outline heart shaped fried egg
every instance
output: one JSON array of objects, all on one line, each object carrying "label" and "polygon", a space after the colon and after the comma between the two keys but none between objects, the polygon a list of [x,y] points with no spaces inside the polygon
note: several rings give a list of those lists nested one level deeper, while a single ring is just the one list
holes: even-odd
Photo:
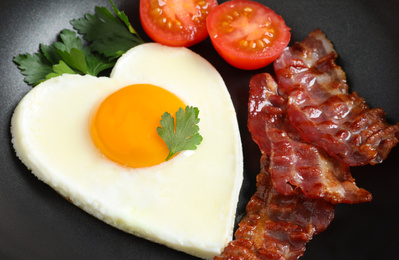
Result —
[{"label": "heart shaped fried egg", "polygon": [[[48,80],[33,88],[21,101],[16,108],[11,121],[12,142],[18,157],[37,177],[76,205],[97,218],[119,229],[195,256],[208,259],[220,253],[232,237],[238,195],[242,182],[243,162],[239,129],[234,108],[228,91],[219,73],[204,59],[188,49],[168,47],[153,43],[146,43],[133,48],[119,59],[109,77],[96,77],[65,74]],[[167,148],[155,131],[163,113],[168,112],[173,115],[178,108],[187,105],[199,108],[199,127],[203,140],[196,150],[183,151],[166,162]]]}]

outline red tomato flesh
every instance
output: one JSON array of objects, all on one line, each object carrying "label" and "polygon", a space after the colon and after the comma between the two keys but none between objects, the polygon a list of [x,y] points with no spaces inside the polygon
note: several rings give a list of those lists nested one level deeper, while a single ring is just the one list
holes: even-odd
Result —
[{"label": "red tomato flesh", "polygon": [[208,35],[206,24],[206,18],[211,11],[218,5],[216,0],[140,0],[140,18],[143,29],[150,38],[156,42],[170,46],[180,46],[189,47],[205,39]]},{"label": "red tomato flesh", "polygon": [[259,3],[246,0],[233,0],[224,3],[218,6],[209,14],[206,22],[208,30],[212,43],[217,51],[228,63],[237,68],[249,70],[262,68],[275,60],[289,43],[291,35],[289,26],[287,27],[282,17],[278,15],[271,9]]}]

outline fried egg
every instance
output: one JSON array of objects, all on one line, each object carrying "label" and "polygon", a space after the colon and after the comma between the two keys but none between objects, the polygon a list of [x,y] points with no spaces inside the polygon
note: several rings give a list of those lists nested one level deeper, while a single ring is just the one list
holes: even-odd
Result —
[{"label": "fried egg", "polygon": [[[209,259],[220,253],[232,237],[237,201],[242,182],[243,162],[240,135],[235,110],[226,86],[216,69],[204,59],[188,49],[168,47],[153,43],[146,43],[133,48],[119,59],[109,77],[97,77],[66,74],[46,81],[33,88],[20,102],[14,112],[11,123],[12,142],[18,157],[40,180],[46,183],[77,206],[101,220],[124,231],[204,259]],[[173,115],[177,108],[188,105],[199,108],[199,127],[203,140],[196,150],[183,151],[167,161],[163,160],[168,152],[165,145],[156,132],[162,113],[166,111]]]}]

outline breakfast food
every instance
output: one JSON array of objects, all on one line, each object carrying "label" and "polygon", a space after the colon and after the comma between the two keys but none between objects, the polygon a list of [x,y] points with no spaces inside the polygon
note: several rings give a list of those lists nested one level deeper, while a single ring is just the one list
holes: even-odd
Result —
[{"label": "breakfast food", "polygon": [[273,62],[281,53],[288,44],[291,37],[290,29],[285,23],[283,18],[265,5],[257,2],[246,0],[231,0],[223,3],[217,6],[209,15],[206,22],[211,41],[217,52],[231,65],[241,69],[251,70],[261,68]]},{"label": "breakfast food", "polygon": [[262,154],[261,161],[261,171],[257,178],[257,190],[246,207],[246,214],[240,223],[234,239],[215,260],[230,259],[277,259],[294,260],[302,256],[308,243],[314,236],[327,228],[334,216],[334,206],[338,203],[360,203],[372,200],[371,194],[365,190],[357,187],[349,171],[349,165],[363,164],[366,160],[372,164],[381,162],[397,142],[399,124],[392,126],[386,123],[382,109],[369,109],[365,102],[355,94],[349,94],[344,71],[335,64],[336,53],[331,43],[321,31],[317,29],[309,34],[305,40],[286,49],[274,64],[277,81],[269,74],[264,73],[253,76],[250,82],[250,92],[248,106],[248,127]]},{"label": "breakfast food", "polygon": [[[204,59],[185,48],[172,48],[153,43],[140,45],[130,50],[119,59],[109,77],[97,77],[65,74],[48,80],[35,87],[21,100],[13,115],[11,128],[13,145],[19,158],[35,175],[73,203],[103,221],[122,230],[196,256],[209,259],[218,254],[231,239],[238,196],[242,181],[243,168],[241,142],[234,108],[224,82],[216,70]],[[97,109],[106,98],[127,86],[149,84],[163,89],[176,95],[185,105],[198,107],[200,120],[199,127],[203,140],[196,150],[182,151],[171,159],[152,166],[127,167],[110,159],[97,148],[92,139],[90,127]],[[152,119],[147,109],[141,109],[141,116],[149,120],[161,120],[161,113],[158,119]],[[136,122],[130,122],[131,128],[133,137]],[[120,140],[123,149],[124,136]],[[121,119],[112,117],[108,121]]]},{"label": "breakfast food", "polygon": [[[162,142],[155,132],[156,124],[150,125],[148,130],[140,126],[141,133],[153,132],[149,138],[155,144],[147,145],[147,140],[143,146],[137,148],[134,156],[128,155],[128,160],[119,161],[121,154],[113,155],[114,144],[117,150],[127,148],[135,138],[137,127],[125,126],[121,135],[113,133],[113,130],[106,130],[102,123],[113,117],[98,111],[103,110],[99,106],[115,95],[118,99],[109,106],[108,110],[122,103],[120,96],[128,98],[126,102],[129,107],[131,103],[137,104],[141,108],[148,104],[149,97],[148,93],[134,101],[129,103],[130,96],[138,97],[134,94],[124,95],[132,89],[153,89],[158,93],[160,88],[167,91],[156,95],[163,101],[165,96],[170,94],[179,96],[172,109],[163,107],[156,114],[160,115],[165,110],[171,113],[187,105],[194,105],[200,108],[201,124],[201,135],[205,131],[205,146],[209,146],[210,127],[203,129],[203,125],[207,125],[208,120],[203,117],[213,115],[215,111],[211,113],[198,102],[192,102],[192,98],[182,98],[183,94],[162,85],[166,82],[151,81],[160,73],[169,78],[163,71],[170,73],[168,69],[173,62],[153,67],[153,62],[159,58],[163,59],[164,54],[156,57],[141,59],[138,65],[121,65],[113,72],[111,79],[105,78],[98,79],[93,77],[67,76],[60,77],[72,82],[66,83],[57,78],[39,86],[20,104],[13,119],[13,142],[20,157],[35,174],[73,202],[104,221],[121,229],[200,257],[209,258],[221,249],[214,243],[209,244],[205,241],[215,237],[215,230],[211,230],[212,226],[204,230],[197,224],[201,222],[208,226],[209,221],[215,221],[216,214],[207,215],[207,209],[215,203],[221,206],[220,200],[228,198],[225,202],[231,211],[222,217],[231,230],[232,216],[239,185],[233,185],[240,182],[239,174],[233,173],[233,181],[220,177],[212,177],[208,170],[218,170],[218,167],[203,167],[202,163],[190,161],[190,168],[186,158],[192,158],[204,152],[204,145],[200,145],[198,150],[182,152],[168,162],[163,162],[167,152],[165,148],[157,149]],[[280,90],[290,85],[279,86],[268,74],[261,74],[253,77],[251,91],[259,91],[259,97],[252,93],[251,98],[254,106],[249,115],[252,128],[253,137],[262,148],[263,155],[261,160],[262,170],[258,177],[258,191],[252,198],[247,208],[247,214],[242,221],[236,235],[236,239],[224,251],[221,257],[228,257],[235,254],[246,258],[255,257],[296,259],[303,254],[306,244],[312,237],[325,229],[334,218],[334,203],[359,203],[371,200],[371,194],[363,189],[357,187],[349,171],[349,166],[328,154],[321,145],[314,142],[309,143],[305,131],[301,131],[301,125],[296,126],[289,123],[287,109],[287,102],[292,113],[291,100]],[[37,154],[24,150],[24,146],[32,140],[23,140],[22,136],[40,138],[47,134],[49,129],[57,129],[51,133],[60,132],[64,141],[60,143],[60,137],[50,139],[50,146],[59,145],[56,149],[39,149],[46,155],[51,155],[50,166],[59,159],[57,155],[60,150],[68,162],[64,162],[66,167],[79,156],[79,161],[71,168],[74,176],[62,175],[62,185],[57,176],[41,172],[45,164],[37,164]],[[358,117],[373,129],[377,129],[380,134],[376,135],[371,131],[362,129],[362,137],[371,133],[373,143],[367,143],[363,148],[371,144],[372,149],[378,150],[377,156],[370,160],[372,164],[379,163],[396,143],[395,137],[395,128],[385,124],[381,111],[377,109],[370,113],[366,112],[364,117]],[[26,121],[33,126],[26,132],[18,126],[24,124],[24,106],[37,97],[43,106],[58,113],[50,119],[58,126],[36,130],[35,126],[45,126],[40,115],[44,115],[45,122],[50,121],[43,109],[33,108],[40,113]],[[91,106],[90,120],[79,120],[88,123],[88,130],[85,137],[81,136],[73,140],[80,140],[76,143],[68,144],[72,139],[63,137],[73,132],[69,123],[75,115],[76,111]],[[327,76],[320,79],[328,81],[329,75],[339,85],[345,78],[339,78],[339,70],[331,75],[329,69],[338,69],[328,55],[327,59],[321,59],[320,63],[312,64],[310,69],[304,76],[300,73],[292,78],[303,80],[317,73],[316,78],[327,70]],[[111,174],[102,179],[101,170],[110,168],[100,164],[93,170],[87,167],[97,160],[97,156],[80,158],[82,152],[80,146],[86,147],[83,151],[89,151],[86,140],[94,139],[91,145],[106,164],[116,165],[117,174]],[[51,67],[54,71],[31,83],[35,85],[39,81],[64,73],[76,73],[81,64],[68,64],[70,68],[60,61]],[[67,102],[63,102],[60,95],[54,98],[53,89],[69,96],[78,97],[78,106],[89,101],[84,107],[79,106],[67,114],[59,106],[69,107]],[[97,91],[88,86],[94,82],[101,83],[100,89],[107,89],[103,94],[103,101],[96,100],[96,105],[92,105],[97,96],[86,99],[86,97]],[[304,67],[292,66],[289,53],[288,58],[290,66],[284,63],[279,75],[282,82],[287,70],[298,69],[303,72]],[[125,82],[119,79],[118,73],[123,66],[134,70]],[[161,151],[156,162],[149,161],[145,151],[149,148]],[[80,60],[84,64],[96,67],[109,68],[112,64],[90,63],[90,56]],[[331,108],[342,107],[335,97],[328,100],[327,107],[316,102],[316,106]],[[143,75],[141,67],[144,63],[148,65],[151,76],[143,76],[145,81],[135,81]],[[116,138],[105,144],[97,135],[103,136],[102,130]],[[354,95],[349,100],[368,112],[368,108]],[[78,56],[79,50],[74,48],[69,54],[60,50],[65,57]],[[172,74],[176,80],[187,73],[183,70]],[[73,178],[81,178],[89,172],[89,179],[85,179],[84,184],[79,180],[75,183]],[[126,204],[133,205],[132,216],[124,210]],[[226,182],[233,195],[215,196],[219,192],[227,194]],[[209,187],[210,182],[220,183],[221,187],[214,185],[208,190],[212,190],[210,195],[205,187]],[[103,193],[97,198],[83,198],[82,193],[93,196]],[[263,42],[254,41],[250,46],[263,46]],[[198,78],[188,72],[186,77],[191,77],[190,83]],[[124,113],[117,115],[116,126],[123,117]],[[141,116],[147,122],[150,117],[148,112]],[[110,56],[116,59],[121,52],[119,50]],[[247,66],[253,66],[253,60],[243,62]],[[113,40],[113,43],[120,41],[112,36],[104,38]],[[84,187],[85,192],[76,191],[78,186]],[[115,89],[108,86],[109,81],[116,85]],[[84,70],[92,70],[91,66],[83,66]],[[193,172],[193,165],[202,169]],[[210,157],[204,155],[205,160],[208,165]],[[80,152],[76,155],[71,155],[71,150]],[[84,172],[80,171],[82,165],[88,169]],[[98,115],[101,122],[97,124],[95,120]],[[214,191],[223,186],[225,191]],[[116,201],[114,208],[107,207]],[[52,97],[43,102],[42,97]],[[231,236],[224,236],[226,243]],[[75,61],[79,59],[65,59],[65,61]],[[188,212],[194,204],[194,212]],[[114,195],[125,192],[126,196]],[[83,92],[86,100],[80,99]],[[77,95],[74,88],[80,88]],[[130,121],[137,124],[137,118]],[[76,35],[69,34],[71,38],[76,38]],[[132,157],[139,160],[131,162]],[[243,41],[243,45],[252,43]],[[293,113],[290,119],[296,119]],[[334,114],[333,119],[341,115]],[[175,219],[175,214],[179,214],[179,218]],[[214,214],[218,209],[212,208]],[[48,94],[45,88],[51,89]],[[63,30],[62,37],[67,34]],[[66,86],[65,92],[60,90]],[[199,186],[202,191],[195,190]],[[127,177],[134,174],[135,178]],[[202,208],[197,205],[207,205]],[[186,208],[180,209],[181,204]],[[308,51],[320,50],[316,48]],[[55,110],[53,103],[57,103]],[[174,171],[162,170],[166,168]],[[140,110],[134,107],[133,111]],[[135,184],[130,186],[130,181]],[[210,96],[215,94],[213,90]],[[107,187],[111,183],[113,187]],[[193,214],[198,218],[192,218]],[[164,227],[171,225],[169,229]]]},{"label": "breakfast food", "polygon": [[309,198],[321,198],[334,204],[341,203],[358,203],[371,201],[371,194],[367,191],[357,187],[352,177],[348,166],[330,156],[321,149],[305,141],[294,127],[290,123],[287,116],[287,101],[279,95],[279,87],[270,74],[262,73],[252,77],[250,83],[248,126],[254,140],[261,149],[263,155],[270,159],[269,171],[274,188],[283,195],[293,195],[302,193]]},{"label": "breakfast food", "polygon": [[399,124],[391,125],[386,122],[384,109],[378,108],[370,109],[363,98],[359,97],[356,92],[349,94],[345,74],[340,67],[336,65],[335,61],[337,54],[331,43],[320,30],[314,30],[303,42],[294,44],[291,48],[286,49],[273,65],[280,87],[280,94],[288,100],[287,111],[290,122],[307,141],[322,148],[328,153],[348,165],[353,166],[381,163],[387,156],[392,148],[398,143],[399,129]]},{"label": "breakfast food", "polygon": [[246,214],[240,222],[239,227],[235,234],[235,239],[225,249],[221,255],[214,258],[216,260],[226,260],[235,259],[244,260],[248,259],[255,260],[273,259],[290,260],[298,259],[304,253],[306,244],[311,240],[313,236],[325,230],[334,218],[334,205],[324,200],[308,198],[302,194],[287,196],[281,194],[273,187],[270,176],[267,156],[262,156],[261,161],[261,171],[257,177],[257,191],[251,198],[246,209]]},{"label": "breakfast food", "polygon": [[147,35],[156,42],[169,46],[188,47],[203,41],[208,35],[206,24],[206,19],[209,13],[218,5],[217,0],[175,0],[171,1],[145,0],[140,0],[140,20],[143,28]]}]

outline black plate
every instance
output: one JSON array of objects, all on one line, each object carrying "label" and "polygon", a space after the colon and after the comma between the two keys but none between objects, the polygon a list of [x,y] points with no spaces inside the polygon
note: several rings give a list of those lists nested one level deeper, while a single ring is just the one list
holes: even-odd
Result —
[{"label": "black plate", "polygon": [[[10,121],[13,110],[19,101],[31,88],[23,82],[22,76],[11,59],[18,54],[36,52],[40,43],[51,44],[62,29],[71,28],[69,20],[82,17],[84,13],[93,12],[96,4],[110,7],[108,1],[56,0],[29,1],[25,0],[3,0],[0,5],[0,145],[0,259],[180,259],[197,259],[190,256],[127,234],[105,224],[66,201],[49,187],[36,179],[16,157],[10,142]],[[292,1],[268,0],[263,2],[283,16],[288,26],[292,28],[292,41],[300,41],[311,31],[317,27],[324,31],[334,44],[340,56],[338,62],[346,72],[351,90],[356,91],[373,107],[384,107],[388,120],[392,123],[399,121],[399,17],[399,2],[395,0],[322,0]],[[303,259],[391,259],[397,256],[398,235],[397,214],[399,207],[399,194],[396,190],[399,182],[399,167],[395,164],[399,157],[399,148],[395,148],[382,165],[353,168],[352,172],[359,186],[371,191],[375,199],[370,203],[355,205],[337,205],[335,219],[327,230],[313,239],[308,245]],[[271,71],[270,67],[255,71],[241,71],[230,66],[217,56],[208,39],[191,48],[210,61],[222,75],[232,96],[240,125],[244,152],[245,178],[238,207],[237,220],[242,216],[246,203],[255,190],[255,177],[259,171],[259,150],[252,141],[246,126],[247,114],[248,82],[252,75],[265,71]],[[132,24],[145,39],[149,40],[142,31],[138,15],[138,1],[115,1],[116,5],[129,16]]]}]

